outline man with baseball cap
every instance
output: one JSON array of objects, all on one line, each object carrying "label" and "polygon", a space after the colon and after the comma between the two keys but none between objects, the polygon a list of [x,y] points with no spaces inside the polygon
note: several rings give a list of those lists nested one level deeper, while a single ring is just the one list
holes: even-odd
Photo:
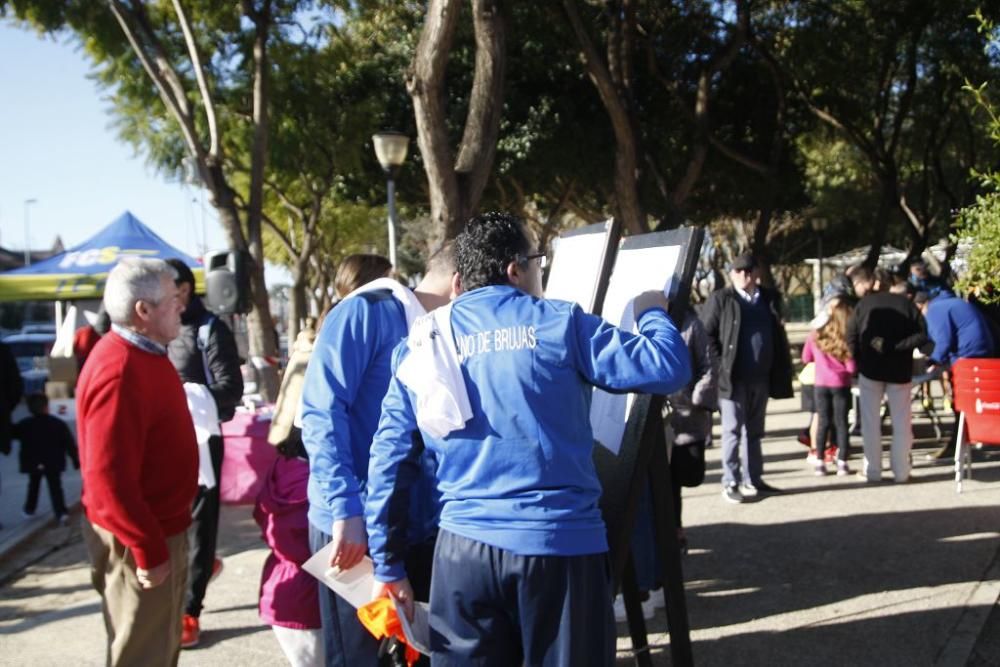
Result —
[{"label": "man with baseball cap", "polygon": [[768,397],[783,398],[792,396],[792,369],[788,342],[780,316],[780,297],[776,292],[757,285],[757,262],[751,254],[741,254],[732,263],[729,274],[732,284],[713,293],[705,307],[703,319],[707,333],[720,361],[718,380],[722,426],[723,499],[729,502],[741,503],[762,493],[774,493],[778,490],[763,481],[763,461],[761,445]]}]

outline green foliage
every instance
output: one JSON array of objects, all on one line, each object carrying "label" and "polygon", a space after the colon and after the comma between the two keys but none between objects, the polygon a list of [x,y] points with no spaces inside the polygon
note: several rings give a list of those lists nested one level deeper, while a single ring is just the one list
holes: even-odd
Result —
[{"label": "green foliage", "polygon": [[[808,104],[831,113],[870,142],[889,145],[891,127],[902,112],[907,40],[916,36],[919,80],[894,150],[877,156],[895,161],[906,199],[942,229],[951,220],[950,211],[974,200],[980,185],[968,172],[997,162],[1000,125],[987,104],[976,110],[976,88],[973,96],[957,94],[963,80],[988,81],[996,75],[997,51],[982,52],[983,43],[993,38],[1000,0],[982,0],[980,32],[969,18],[979,1],[762,0],[752,3],[752,38],[712,77],[707,128],[699,128],[693,117],[700,73],[722,52],[733,29],[734,3],[700,0],[679,3],[639,0],[630,95],[641,155],[637,177],[644,206],[653,217],[667,217],[674,206],[672,189],[684,178],[704,129],[714,141],[682,214],[697,225],[721,218],[751,219],[768,206],[779,220],[788,211],[823,216],[832,222],[824,240],[828,254],[867,242],[879,191],[877,160],[815,117]],[[270,132],[263,211],[279,230],[265,233],[267,259],[290,266],[298,260],[278,235],[302,245],[303,223],[292,207],[317,215],[321,266],[333,266],[341,255],[360,250],[385,250],[385,180],[372,152],[370,134],[389,127],[415,136],[413,110],[404,82],[427,6],[414,0],[272,0],[276,25],[270,43]],[[511,208],[547,225],[550,218],[595,219],[612,211],[615,143],[606,112],[580,61],[577,44],[558,3],[504,2],[507,25],[507,82],[493,177],[480,208]],[[0,14],[12,15],[39,30],[69,29],[94,64],[94,78],[103,86],[119,136],[170,178],[180,178],[186,152],[178,124],[167,112],[105,3],[91,0],[0,0]],[[251,104],[253,29],[237,2],[185,0],[217,109],[227,178],[244,205],[248,197],[252,139]],[[405,269],[419,269],[427,234],[428,185],[415,143],[396,182],[401,219],[399,258]],[[446,110],[452,146],[460,142],[475,52],[467,2],[449,61]],[[189,62],[170,0],[146,0],[150,20],[172,61]],[[577,3],[596,44],[606,45],[610,4]],[[813,252],[814,242],[806,228],[784,249],[775,246],[774,259],[789,261]],[[768,165],[776,146],[781,154],[767,178],[716,148],[721,145],[760,165]],[[906,224],[897,212],[887,241],[906,243]],[[177,71],[187,90],[197,91],[189,64]],[[203,142],[209,134],[204,114],[197,113],[195,126]],[[773,77],[772,59],[787,67],[789,76]]]},{"label": "green foliage", "polygon": [[[955,237],[956,242],[960,240],[971,240],[972,244],[966,260],[968,264],[956,283],[956,287],[961,293],[974,295],[984,303],[1000,303],[1000,193],[994,191],[977,197],[974,205],[964,208],[959,214]],[[994,179],[998,176],[993,174]]]},{"label": "green foliage", "polygon": [[[977,196],[974,204],[958,212],[953,240],[957,243],[971,241],[969,253],[966,259],[967,265],[956,283],[956,289],[963,293],[976,296],[980,301],[990,304],[1000,303],[1000,170],[976,171],[986,193]],[[980,111],[985,115],[988,135],[994,145],[1000,146],[1000,114],[995,103],[990,98],[987,82],[975,86],[967,81],[964,89]],[[1000,47],[996,24],[977,9],[973,16],[980,33],[988,39],[986,53],[995,59]]]}]

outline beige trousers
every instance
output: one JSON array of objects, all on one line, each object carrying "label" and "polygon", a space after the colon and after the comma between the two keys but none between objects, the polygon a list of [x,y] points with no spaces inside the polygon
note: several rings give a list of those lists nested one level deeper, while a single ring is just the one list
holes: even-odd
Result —
[{"label": "beige trousers", "polygon": [[153,589],[141,589],[136,574],[136,565],[129,550],[110,532],[90,522],[83,516],[82,531],[90,559],[92,583],[102,599],[102,608],[107,634],[107,665],[118,667],[166,665],[177,666],[180,649],[181,621],[188,569],[188,548],[186,531],[167,538],[171,570],[167,580]]}]

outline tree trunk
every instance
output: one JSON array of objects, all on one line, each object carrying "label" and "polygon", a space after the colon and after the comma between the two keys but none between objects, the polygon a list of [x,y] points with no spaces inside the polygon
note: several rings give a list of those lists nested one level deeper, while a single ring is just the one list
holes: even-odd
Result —
[{"label": "tree trunk", "polygon": [[[638,190],[638,141],[629,111],[629,104],[616,84],[608,65],[599,55],[578,13],[575,0],[564,0],[563,4],[566,16],[575,34],[588,75],[597,90],[609,118],[615,138],[615,164],[614,169],[615,213],[630,234],[638,234],[650,231]],[[618,60],[622,71],[631,71],[631,50],[626,47],[614,54]]]},{"label": "tree trunk", "polygon": [[289,312],[287,331],[289,347],[297,337],[305,320],[307,313],[305,282],[301,276],[296,276],[290,289]]},{"label": "tree trunk", "polygon": [[265,2],[264,7],[250,15],[256,26],[254,46],[253,127],[253,138],[247,221],[247,238],[250,255],[253,259],[251,277],[254,307],[248,321],[258,335],[250,336],[250,354],[269,361],[258,370],[259,390],[265,401],[276,401],[279,386],[276,363],[270,363],[277,360],[278,350],[273,319],[270,312],[269,299],[264,276],[264,252],[262,238],[262,217],[264,174],[267,162],[269,123],[267,104],[269,91],[269,72],[267,44],[271,23],[270,4]]},{"label": "tree trunk", "polygon": [[448,139],[445,78],[447,64],[459,16],[461,0],[430,0],[420,38],[407,78],[407,89],[413,101],[419,147],[427,176],[433,226],[432,243],[457,235],[478,206],[493,165],[503,102],[502,96],[505,74],[506,32],[498,0],[473,0],[473,18],[476,43],[475,72],[462,140],[454,159]]},{"label": "tree trunk", "polygon": [[759,262],[760,268],[759,273],[762,284],[767,287],[773,287],[775,283],[771,267],[772,259],[767,247],[767,242],[773,215],[773,200],[776,198],[772,195],[768,197],[768,202],[760,212],[758,219],[755,225],[751,245],[751,252]]},{"label": "tree trunk", "polygon": [[863,265],[869,268],[876,268],[887,232],[891,212],[897,208],[897,204],[895,200],[895,185],[890,182],[891,176],[883,176],[882,183],[882,194],[876,214],[872,231],[871,244]]}]

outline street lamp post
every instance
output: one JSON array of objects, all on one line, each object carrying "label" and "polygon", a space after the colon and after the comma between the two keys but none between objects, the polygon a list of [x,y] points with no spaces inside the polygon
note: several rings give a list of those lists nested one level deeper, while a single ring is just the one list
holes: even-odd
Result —
[{"label": "street lamp post", "polygon": [[30,206],[37,203],[37,199],[34,198],[24,199],[24,228],[25,232],[24,249],[24,266],[30,266],[31,262],[30,255],[30,234],[29,211]]},{"label": "street lamp post", "polygon": [[822,298],[823,282],[823,233],[827,226],[828,221],[824,218],[819,217],[817,218],[812,218],[810,222],[813,229],[816,233],[817,243],[817,268],[815,281],[816,289],[814,298],[817,305],[821,302]]},{"label": "street lamp post", "polygon": [[400,132],[392,131],[378,132],[372,136],[376,156],[387,178],[388,216],[388,236],[389,258],[391,265],[396,268],[396,230],[395,179],[401,166],[405,161],[408,149],[409,137]]}]

